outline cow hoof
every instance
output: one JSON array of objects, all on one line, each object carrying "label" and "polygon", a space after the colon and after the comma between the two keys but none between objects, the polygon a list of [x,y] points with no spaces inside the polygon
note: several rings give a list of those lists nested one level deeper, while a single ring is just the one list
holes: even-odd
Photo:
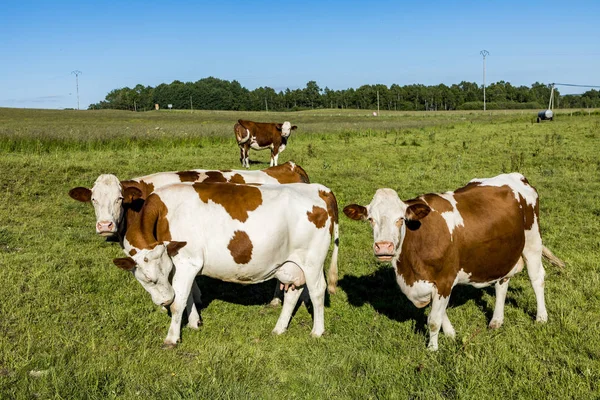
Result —
[{"label": "cow hoof", "polygon": [[444,331],[443,332],[446,337],[451,339],[454,340],[456,336],[456,334],[454,330],[448,332]]},{"label": "cow hoof", "polygon": [[177,345],[174,343],[162,343],[164,344],[160,347],[164,350],[169,350],[174,349]]},{"label": "cow hoof", "polygon": [[427,348],[428,351],[434,352],[438,351],[438,347],[436,343],[436,345],[429,344]]},{"label": "cow hoof", "polygon": [[328,286],[328,293],[331,294],[335,294],[336,292],[336,287],[334,286]]},{"label": "cow hoof", "polygon": [[536,317],[536,322],[541,323],[546,323],[548,320],[548,316],[546,315],[540,315]]},{"label": "cow hoof", "polygon": [[272,330],[272,334],[276,335],[280,335],[284,333],[285,333],[286,329],[280,329],[276,328]]},{"label": "cow hoof", "polygon": [[492,320],[489,324],[489,328],[492,329],[498,329],[502,326],[503,322],[502,320]]},{"label": "cow hoof", "polygon": [[323,332],[311,332],[311,334],[310,335],[315,338],[318,338],[322,336]]},{"label": "cow hoof", "polygon": [[282,302],[281,299],[277,298],[273,298],[271,302],[269,304],[270,307],[277,307],[281,306]]}]

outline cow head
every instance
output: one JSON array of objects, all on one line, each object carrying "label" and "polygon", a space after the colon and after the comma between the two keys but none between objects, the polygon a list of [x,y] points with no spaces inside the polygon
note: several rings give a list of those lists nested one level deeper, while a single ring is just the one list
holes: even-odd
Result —
[{"label": "cow head", "polygon": [[118,231],[118,227],[122,220],[125,212],[124,206],[138,199],[142,195],[140,190],[135,188],[128,188],[124,190],[119,180],[115,175],[109,174],[103,174],[98,177],[91,189],[81,187],[77,187],[69,191],[69,195],[74,199],[83,202],[91,202],[94,208],[96,216],[96,232],[102,236],[112,236],[116,235]]},{"label": "cow head", "polygon": [[173,267],[173,263],[171,257],[175,256],[180,249],[187,243],[173,241],[159,244],[151,249],[143,249],[139,251],[131,257],[121,258],[117,258],[113,260],[114,264],[118,267],[127,271],[131,271],[143,287],[151,296],[153,302],[157,305],[167,307],[173,302],[175,293],[170,282],[170,278]]},{"label": "cow head", "polygon": [[286,121],[282,124],[276,124],[277,129],[281,132],[281,136],[285,137],[289,137],[291,133],[291,131],[297,129],[297,126],[291,126],[291,123],[288,121]]},{"label": "cow head", "polygon": [[373,229],[374,243],[373,248],[374,254],[380,261],[391,261],[394,256],[399,254],[404,237],[406,233],[406,227],[408,223],[410,228],[415,223],[428,215],[430,208],[424,203],[419,203],[408,205],[401,201],[397,193],[391,189],[379,189],[375,194],[370,204],[366,206],[362,206],[354,204],[346,206],[343,211],[346,216],[354,220],[365,220],[369,221]]}]

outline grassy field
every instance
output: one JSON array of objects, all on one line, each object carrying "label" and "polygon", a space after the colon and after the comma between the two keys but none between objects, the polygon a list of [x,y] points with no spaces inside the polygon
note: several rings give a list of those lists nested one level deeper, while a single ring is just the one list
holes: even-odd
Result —
[{"label": "grassy field", "polygon": [[[174,112],[61,111],[0,109],[0,380],[0,398],[119,398],[288,399],[486,398],[587,399],[600,397],[600,114],[562,111],[553,122],[535,124],[535,111],[491,112],[388,113],[374,118],[364,111],[321,111],[292,113]],[[203,296],[203,327],[198,331],[182,329],[182,343],[173,351],[160,350],[170,322],[132,276],[117,269],[110,260],[123,255],[119,246],[95,236],[93,207],[70,200],[66,191],[75,186],[90,186],[100,173],[114,173],[123,179],[159,171],[199,168],[239,168],[239,151],[233,138],[233,123],[239,118],[281,122],[286,119],[299,126],[278,161],[294,160],[305,168],[313,181],[325,184],[336,193],[340,207],[353,202],[367,204],[378,187],[392,187],[406,200],[424,192],[453,190],[472,179],[513,171],[522,172],[539,191],[543,242],[568,264],[564,271],[547,265],[546,293],[549,321],[546,325],[535,324],[535,299],[526,272],[512,279],[508,292],[505,322],[501,330],[487,330],[494,303],[493,291],[459,287],[453,292],[448,314],[458,334],[455,342],[441,336],[438,353],[427,352],[426,310],[416,309],[398,289],[392,268],[373,259],[371,227],[340,217],[339,291],[327,299],[325,336],[317,340],[308,336],[313,322],[305,306],[300,307],[285,335],[271,336],[280,309],[268,308],[273,282],[246,287],[198,277]],[[251,152],[252,168],[268,167],[268,152]]]}]

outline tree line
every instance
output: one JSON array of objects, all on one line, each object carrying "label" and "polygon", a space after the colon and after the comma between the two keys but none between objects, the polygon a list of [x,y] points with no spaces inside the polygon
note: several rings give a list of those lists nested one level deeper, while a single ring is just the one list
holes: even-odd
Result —
[{"label": "tree line", "polygon": [[[405,111],[420,110],[432,111],[443,110],[474,110],[483,109],[483,87],[474,82],[462,82],[449,86],[442,84],[429,86],[418,84],[400,86],[394,83],[389,87],[383,84],[365,85],[355,89],[333,90],[327,87],[323,89],[314,81],[309,81],[304,88],[277,92],[271,87],[260,87],[251,91],[243,87],[237,80],[230,81],[209,77],[193,82],[183,82],[176,80],[169,84],[163,83],[155,87],[138,84],[133,88],[126,87],[112,90],[108,93],[103,101],[90,105],[87,109],[114,109],[138,111],[146,111],[154,109],[156,103],[163,109],[170,103],[173,109],[229,110],[246,111],[291,111],[322,108],[347,109],[377,109],[378,102],[380,110],[401,110]],[[551,89],[550,85],[537,82],[529,86],[514,86],[507,82],[501,81],[486,86],[486,109],[542,109],[548,106]],[[555,106],[562,108],[577,108],[600,107],[600,90],[591,90],[579,95],[569,95],[561,96],[555,87]]]}]

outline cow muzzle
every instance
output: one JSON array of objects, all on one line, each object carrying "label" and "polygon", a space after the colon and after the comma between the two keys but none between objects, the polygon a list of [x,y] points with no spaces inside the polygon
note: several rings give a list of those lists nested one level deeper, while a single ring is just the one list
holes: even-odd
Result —
[{"label": "cow muzzle", "polygon": [[117,231],[116,226],[113,222],[109,221],[99,221],[96,225],[96,230],[99,235],[104,236],[113,236],[116,232]]},{"label": "cow muzzle", "polygon": [[394,255],[394,246],[393,242],[385,241],[381,241],[375,243],[373,247],[374,251],[374,254],[378,260],[383,261],[391,261]]}]

